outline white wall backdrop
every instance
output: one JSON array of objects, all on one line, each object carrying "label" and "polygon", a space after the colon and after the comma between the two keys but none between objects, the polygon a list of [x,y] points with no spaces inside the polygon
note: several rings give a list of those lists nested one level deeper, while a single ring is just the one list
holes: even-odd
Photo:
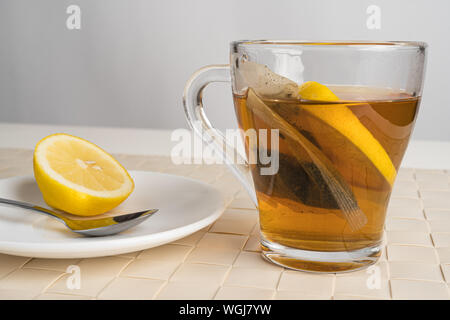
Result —
[{"label": "white wall backdrop", "polygon": [[[186,127],[181,101],[181,95],[186,81],[192,73],[203,65],[228,62],[228,45],[231,40],[244,39],[370,40],[417,40],[429,42],[428,66],[422,105],[414,135],[416,139],[450,140],[450,40],[450,1],[446,0],[341,0],[151,0],[39,0],[0,0],[0,122],[15,122],[155,128],[169,128]],[[225,85],[216,85],[206,90],[205,103],[213,123],[220,128],[235,127],[230,88]],[[73,3],[81,8],[81,30],[68,30],[66,26],[66,8]],[[367,7],[372,4],[381,7],[381,30],[370,30],[366,27]]]}]

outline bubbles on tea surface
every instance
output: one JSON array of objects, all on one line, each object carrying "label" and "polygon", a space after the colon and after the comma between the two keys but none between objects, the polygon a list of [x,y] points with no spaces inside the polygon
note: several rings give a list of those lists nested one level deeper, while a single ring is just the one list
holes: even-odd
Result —
[{"label": "bubbles on tea surface", "polygon": [[246,87],[251,88],[259,95],[270,98],[278,98],[282,99],[291,98],[298,98],[298,87],[297,83],[275,73],[265,65],[259,64],[248,60],[242,59],[240,62],[240,67],[237,71],[236,78],[239,87]]}]

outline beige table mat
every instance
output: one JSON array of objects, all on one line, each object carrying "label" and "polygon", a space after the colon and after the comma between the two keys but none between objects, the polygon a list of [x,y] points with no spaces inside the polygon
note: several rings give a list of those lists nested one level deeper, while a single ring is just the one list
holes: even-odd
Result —
[{"label": "beige table mat", "polygon": [[[260,257],[258,238],[257,212],[242,188],[225,167],[218,165],[173,165],[168,157],[152,157],[115,155],[129,170],[147,170],[164,172],[191,177],[215,185],[223,191],[228,201],[228,207],[220,219],[210,226],[188,237],[160,247],[112,257],[61,260],[39,259],[0,255],[0,299],[346,299],[449,299],[450,263],[450,173],[443,170],[400,169],[388,211],[385,233],[387,245],[382,257],[374,269],[336,275],[332,274],[322,275],[291,271],[267,262]],[[32,153],[28,150],[1,149],[0,154],[0,178],[32,173]],[[81,289],[68,289],[66,284],[68,276],[67,266],[78,265],[81,271]],[[379,273],[379,283],[370,277]]]}]

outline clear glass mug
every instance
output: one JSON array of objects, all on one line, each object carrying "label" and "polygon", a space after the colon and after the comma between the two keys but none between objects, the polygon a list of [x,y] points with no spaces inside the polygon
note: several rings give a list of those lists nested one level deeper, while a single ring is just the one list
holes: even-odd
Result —
[{"label": "clear glass mug", "polygon": [[[187,83],[183,99],[186,115],[191,128],[208,144],[214,146],[246,189],[259,210],[262,255],[270,261],[292,269],[321,272],[338,272],[359,269],[375,263],[381,254],[384,222],[388,203],[394,181],[412,131],[419,107],[423,84],[427,44],[419,42],[375,42],[345,41],[337,42],[265,41],[235,41],[230,44],[230,65],[214,65],[205,67],[196,72]],[[236,151],[228,145],[224,135],[213,128],[204,111],[202,103],[202,90],[211,82],[231,82],[236,114],[246,151],[246,159],[242,159]]]}]

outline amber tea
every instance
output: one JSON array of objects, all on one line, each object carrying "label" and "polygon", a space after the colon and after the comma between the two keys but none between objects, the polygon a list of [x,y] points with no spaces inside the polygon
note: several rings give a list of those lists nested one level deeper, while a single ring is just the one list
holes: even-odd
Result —
[{"label": "amber tea", "polygon": [[[410,137],[420,100],[403,92],[384,89],[350,86],[327,86],[339,99],[335,101],[306,100],[301,98],[262,97],[250,88],[245,95],[234,95],[236,113],[240,129],[279,129],[279,150],[268,150],[268,152],[279,152],[279,171],[273,175],[261,175],[258,163],[250,166],[258,200],[262,238],[289,248],[320,252],[351,251],[380,245],[387,206],[393,182]],[[295,268],[323,271],[358,268],[358,263],[351,265],[292,260],[291,266]],[[345,198],[360,209],[360,216],[352,219]],[[259,147],[258,143],[251,145],[246,139],[246,149]],[[290,261],[279,261],[284,265],[290,266]],[[379,252],[371,257],[376,258]]]}]

